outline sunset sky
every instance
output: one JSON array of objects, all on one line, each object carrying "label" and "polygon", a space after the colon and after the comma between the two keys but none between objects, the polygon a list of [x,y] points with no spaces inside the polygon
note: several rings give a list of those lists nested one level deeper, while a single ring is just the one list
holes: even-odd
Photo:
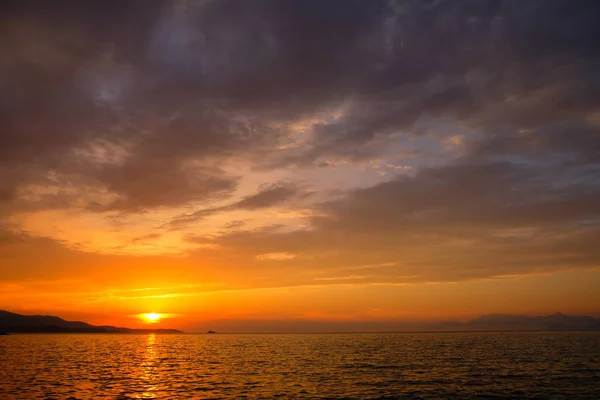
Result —
[{"label": "sunset sky", "polygon": [[463,320],[489,313],[600,315],[600,1],[591,0],[466,1],[284,0],[78,1],[3,1],[0,10],[0,309],[25,314],[48,314],[100,324],[142,327],[152,322],[138,317],[141,312],[167,314],[152,326],[202,330],[221,319],[243,329],[256,321],[288,323],[307,320],[325,322]]}]

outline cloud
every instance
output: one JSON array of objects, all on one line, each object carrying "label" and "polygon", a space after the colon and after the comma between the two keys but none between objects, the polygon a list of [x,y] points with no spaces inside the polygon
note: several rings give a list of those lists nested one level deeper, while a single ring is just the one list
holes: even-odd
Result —
[{"label": "cloud", "polygon": [[[545,159],[545,150],[528,157],[527,138],[520,148],[523,152],[512,151],[505,161],[502,152],[482,160],[479,155],[467,156],[454,164],[420,170],[416,175],[404,176],[367,188],[351,190],[344,197],[318,204],[319,216],[310,218],[311,229],[284,233],[271,231],[235,231],[212,240],[226,251],[234,251],[242,254],[287,252],[299,255],[296,279],[303,279],[309,274],[331,273],[343,266],[358,266],[367,263],[394,264],[394,268],[380,268],[368,278],[372,281],[400,282],[427,281],[456,281],[513,274],[576,268],[594,268],[600,257],[594,238],[598,235],[600,208],[596,200],[600,194],[597,170],[587,162],[588,152],[584,147],[578,152],[563,146],[571,158],[558,157],[551,165]],[[311,266],[300,263],[309,256]],[[514,232],[527,232],[517,236]]]},{"label": "cloud", "polygon": [[368,276],[356,275],[345,275],[347,276],[333,277],[327,277],[315,278],[316,281],[335,281],[354,280],[363,279],[368,278]]},{"label": "cloud", "polygon": [[297,257],[294,254],[282,252],[280,253],[268,253],[256,255],[255,258],[258,260],[267,260],[280,261],[291,260]]},{"label": "cloud", "polygon": [[283,182],[261,186],[256,194],[245,197],[238,201],[228,205],[200,210],[186,215],[178,216],[169,223],[171,227],[176,228],[196,221],[214,214],[238,210],[247,210],[252,211],[272,207],[286,202],[295,197],[302,195],[301,190],[294,184]]},{"label": "cloud", "polygon": [[[600,218],[600,148],[598,55],[600,5],[593,2],[530,1],[526,4],[494,1],[446,1],[262,0],[258,2],[222,0],[205,2],[117,2],[95,7],[79,2],[66,2],[64,7],[18,3],[3,4],[0,21],[0,218],[15,224],[42,210],[59,209],[90,214],[99,219],[134,216],[158,231],[137,239],[160,239],[165,230],[181,231],[182,242],[214,246],[211,257],[222,257],[224,270],[247,260],[249,272],[260,271],[271,280],[310,282],[338,275],[339,268],[394,263],[393,268],[374,268],[364,282],[451,281],[565,268],[592,268],[600,258],[594,242]],[[308,209],[293,221],[265,220],[265,210],[294,211]],[[223,216],[221,226],[193,233],[190,224]],[[279,260],[291,268],[284,274],[273,270]],[[268,258],[269,254],[292,254],[294,259]],[[253,191],[259,182],[276,182]],[[242,223],[236,211],[250,215]]]},{"label": "cloud", "polygon": [[252,210],[270,207],[289,199],[298,194],[298,188],[293,185],[282,183],[284,184],[277,184],[262,187],[257,194],[247,197],[232,205],[233,208],[240,209]]},{"label": "cloud", "polygon": [[106,186],[109,191],[116,194],[117,198],[107,204],[91,204],[89,209],[102,211],[111,210],[123,210],[127,211],[166,206],[186,204],[193,201],[212,199],[231,193],[235,187],[236,178],[227,176],[218,170],[213,172],[205,168],[189,166],[185,167],[166,163],[149,161],[142,163],[137,163],[122,167],[108,167],[100,173],[100,180],[106,182]]}]

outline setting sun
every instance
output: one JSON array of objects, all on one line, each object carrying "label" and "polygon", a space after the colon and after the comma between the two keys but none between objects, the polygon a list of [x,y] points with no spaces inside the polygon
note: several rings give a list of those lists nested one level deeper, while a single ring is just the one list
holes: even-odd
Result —
[{"label": "setting sun", "polygon": [[148,323],[155,323],[159,321],[160,321],[161,318],[163,318],[164,314],[156,313],[146,313],[144,314],[140,314],[140,317]]},{"label": "setting sun", "polygon": [[0,0],[0,371],[0,399],[55,398],[443,398],[600,398],[600,0],[259,0],[170,0],[71,1]]}]

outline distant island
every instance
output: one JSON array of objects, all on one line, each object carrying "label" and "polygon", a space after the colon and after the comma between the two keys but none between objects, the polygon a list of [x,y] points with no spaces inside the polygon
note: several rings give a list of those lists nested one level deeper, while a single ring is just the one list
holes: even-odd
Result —
[{"label": "distant island", "polygon": [[467,321],[428,321],[394,320],[360,320],[332,321],[301,319],[273,319],[217,320],[205,321],[203,327],[210,324],[212,330],[219,332],[244,333],[354,333],[401,332],[468,332],[491,331],[600,331],[600,319],[590,316],[571,316],[560,313],[550,315],[540,316],[497,314],[482,315]]},{"label": "distant island", "polygon": [[514,315],[496,314],[483,315],[466,322],[444,322],[436,323],[430,326],[430,330],[445,331],[519,331],[542,330],[546,331],[567,330],[600,330],[600,319],[589,316],[571,316],[560,313],[556,313],[551,315],[543,316]]},{"label": "distant island", "polygon": [[174,329],[134,329],[110,326],[96,326],[80,321],[67,321],[61,318],[55,316],[29,315],[22,315],[6,311],[0,310],[0,332],[9,333],[106,333],[129,334],[149,333],[168,334],[180,334],[185,332]]}]

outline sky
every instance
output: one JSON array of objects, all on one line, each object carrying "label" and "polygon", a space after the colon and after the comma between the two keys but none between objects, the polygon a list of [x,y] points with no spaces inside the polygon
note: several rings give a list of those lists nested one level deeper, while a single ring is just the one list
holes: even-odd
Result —
[{"label": "sky", "polygon": [[401,321],[465,320],[486,313],[600,315],[600,101],[600,2],[593,0],[466,0],[298,0],[66,1],[2,1],[0,21],[0,309],[27,314],[48,314],[95,323],[137,327],[148,325],[138,314],[151,312],[165,314],[154,326],[201,330],[215,325],[250,330],[253,324],[354,323]]}]

